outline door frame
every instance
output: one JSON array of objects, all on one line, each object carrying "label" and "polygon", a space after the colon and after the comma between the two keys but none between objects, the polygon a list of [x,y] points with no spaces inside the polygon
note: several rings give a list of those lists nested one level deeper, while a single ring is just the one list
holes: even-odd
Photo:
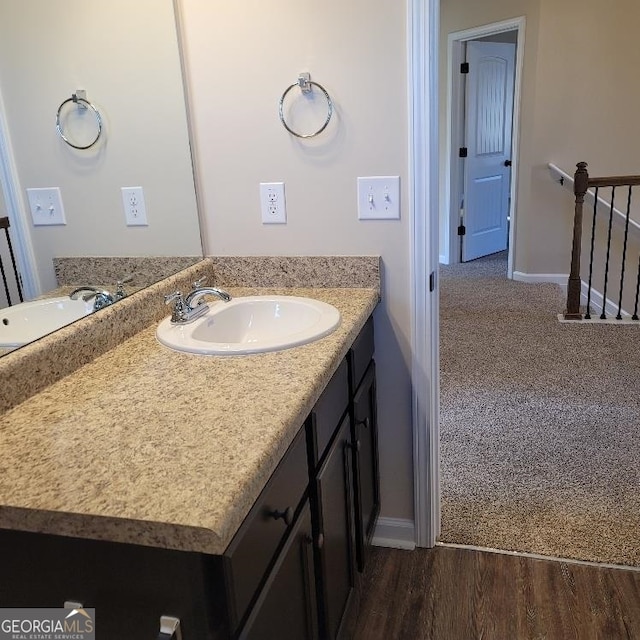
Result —
[{"label": "door frame", "polygon": [[14,239],[13,246],[22,282],[22,288],[25,300],[31,299],[41,294],[41,285],[38,274],[35,255],[29,229],[29,222],[26,211],[25,200],[22,193],[10,141],[8,124],[5,115],[4,102],[0,91],[0,188],[3,194],[12,233]]},{"label": "door frame", "polygon": [[507,277],[512,278],[515,252],[518,170],[521,94],[524,54],[526,18],[522,16],[517,18],[485,25],[448,34],[447,47],[447,98],[448,104],[445,141],[446,145],[445,157],[448,161],[448,169],[445,173],[444,204],[444,211],[448,212],[448,224],[444,224],[444,244],[441,261],[446,264],[454,264],[460,262],[458,229],[460,216],[458,198],[453,195],[461,193],[464,173],[457,151],[464,136],[465,123],[464,82],[465,78],[459,72],[460,65],[464,60],[464,46],[468,41],[510,31],[517,31],[513,106],[510,199],[509,215],[510,219]]},{"label": "door frame", "polygon": [[422,547],[433,547],[440,532],[439,395],[439,352],[438,266],[439,134],[438,96],[439,0],[408,0],[408,87],[409,125],[408,129],[411,254],[410,290],[411,304],[413,463],[414,509],[414,537],[416,545]]}]

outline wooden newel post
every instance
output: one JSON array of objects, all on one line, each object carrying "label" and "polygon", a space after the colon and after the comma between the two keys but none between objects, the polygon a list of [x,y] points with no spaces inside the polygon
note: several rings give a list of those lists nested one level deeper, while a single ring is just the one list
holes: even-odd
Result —
[{"label": "wooden newel post", "polygon": [[588,183],[589,177],[586,162],[578,162],[574,178],[575,212],[574,216],[573,239],[571,262],[571,269],[568,281],[567,298],[567,307],[564,317],[569,320],[576,319],[583,319],[580,310],[581,287],[580,266],[582,235],[583,206],[585,195],[588,189]]}]

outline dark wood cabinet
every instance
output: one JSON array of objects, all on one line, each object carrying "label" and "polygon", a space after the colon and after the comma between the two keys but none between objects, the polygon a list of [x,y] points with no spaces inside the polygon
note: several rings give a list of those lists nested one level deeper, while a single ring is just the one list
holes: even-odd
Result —
[{"label": "dark wood cabinet", "polygon": [[358,570],[362,572],[365,566],[367,551],[370,546],[380,508],[380,500],[377,427],[375,362],[371,361],[366,374],[359,386],[353,401],[353,427],[352,434],[353,442],[355,501],[356,520],[355,525]]},{"label": "dark wood cabinet", "polygon": [[233,633],[239,630],[271,567],[277,560],[279,552],[295,522],[296,515],[305,496],[309,481],[305,429],[300,430],[223,555],[223,563],[227,595],[229,626]]},{"label": "dark wood cabinet", "polygon": [[183,640],[334,640],[348,636],[358,597],[359,580],[380,508],[373,325],[370,319],[339,366],[223,555],[214,555],[33,533],[0,530],[0,603],[7,607],[58,607],[71,600],[96,609],[96,636],[106,639],[141,640],[158,637],[160,615],[180,617]]},{"label": "dark wood cabinet", "polygon": [[161,615],[180,618],[183,640],[225,640],[228,636],[224,618],[220,564],[220,557],[167,549],[18,531],[0,530],[0,607],[63,607],[65,601],[80,602],[87,608],[95,608],[96,637],[102,640],[154,640],[158,637]]},{"label": "dark wood cabinet", "polygon": [[316,490],[318,513],[318,535],[322,543],[317,550],[319,570],[321,628],[323,637],[332,640],[339,637],[339,632],[347,611],[355,584],[355,540],[352,483],[350,419],[347,414],[343,420],[316,477]]},{"label": "dark wood cabinet", "polygon": [[373,359],[374,345],[373,322],[370,317],[349,351],[349,379],[351,403],[353,458],[355,514],[356,550],[358,571],[363,572],[366,562],[367,550],[370,546],[380,508],[380,492],[377,423],[375,363]]},{"label": "dark wood cabinet", "polygon": [[316,640],[318,635],[316,585],[313,551],[313,539],[309,501],[305,500],[302,510],[293,527],[287,540],[239,637],[242,640],[271,640],[275,638],[282,640]]}]

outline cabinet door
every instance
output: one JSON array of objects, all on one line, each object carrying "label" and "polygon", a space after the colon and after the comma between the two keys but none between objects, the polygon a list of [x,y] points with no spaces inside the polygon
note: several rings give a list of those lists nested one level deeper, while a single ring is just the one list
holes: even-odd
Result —
[{"label": "cabinet door", "polygon": [[161,615],[179,617],[184,639],[215,640],[228,637],[224,620],[221,572],[219,557],[190,552],[16,531],[0,530],[0,607],[62,607],[65,601],[81,602],[86,608],[96,608],[96,637],[100,639],[137,640],[150,640],[158,637]]},{"label": "cabinet door", "polygon": [[342,422],[325,460],[317,475],[316,488],[319,510],[318,514],[321,545],[318,551],[321,570],[321,627],[324,637],[332,640],[338,637],[338,633],[353,590],[355,566],[354,548],[355,534],[353,525],[352,476],[351,459],[350,420],[348,414]]},{"label": "cabinet door", "polygon": [[311,518],[309,501],[307,500],[271,572],[239,638],[243,640],[304,640],[317,638],[317,609],[313,555]]},{"label": "cabinet door", "polygon": [[294,518],[308,485],[308,470],[305,431],[301,429],[263,490],[224,554],[224,565],[228,599],[228,614],[231,631],[235,632],[242,624],[261,585],[266,579],[270,569],[294,524]]},{"label": "cabinet door", "polygon": [[354,449],[354,460],[357,562],[359,571],[364,571],[367,551],[371,541],[380,509],[380,501],[376,401],[375,364],[372,360],[354,398],[354,427],[353,431]]}]

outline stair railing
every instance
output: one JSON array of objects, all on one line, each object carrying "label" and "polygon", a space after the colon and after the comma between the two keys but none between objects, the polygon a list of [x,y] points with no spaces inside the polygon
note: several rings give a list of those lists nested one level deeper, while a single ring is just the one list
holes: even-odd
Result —
[{"label": "stair railing", "polygon": [[[594,258],[597,214],[599,205],[604,204],[600,189],[611,189],[606,205],[608,210],[606,255],[604,267],[601,320],[606,320],[607,295],[610,284],[610,273],[612,265],[612,233],[614,216],[622,216],[624,226],[617,307],[616,320],[622,320],[622,310],[625,272],[627,264],[630,226],[635,227],[639,225],[630,219],[633,187],[640,185],[640,176],[589,177],[586,162],[579,162],[574,177],[575,212],[574,218],[571,267],[567,290],[567,306],[563,317],[567,320],[591,319],[591,307],[594,272]],[[589,258],[589,269],[586,312],[583,317],[580,307],[582,290],[581,265],[584,198],[592,187],[594,189]],[[635,299],[632,320],[638,320],[638,307],[640,287],[640,252],[637,263],[637,274],[635,280]],[[620,211],[615,207],[616,193],[623,189],[623,194],[627,209]]]},{"label": "stair railing", "polygon": [[[20,302],[23,302],[23,296],[19,272],[17,267],[16,260],[9,233],[9,229],[10,225],[8,217],[0,217],[0,230],[4,231],[14,279],[14,285],[17,291]],[[4,290],[8,305],[12,306],[12,300],[10,292],[10,287],[5,267],[0,256],[0,278],[3,284]]]}]

